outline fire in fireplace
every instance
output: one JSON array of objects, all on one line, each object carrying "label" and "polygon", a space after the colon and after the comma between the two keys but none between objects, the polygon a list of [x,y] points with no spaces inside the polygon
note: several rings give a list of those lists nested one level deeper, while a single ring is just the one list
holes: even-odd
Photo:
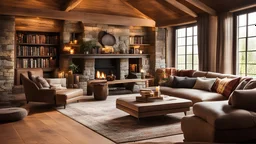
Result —
[{"label": "fire in fireplace", "polygon": [[96,74],[96,79],[106,79],[106,74],[103,72],[97,71]]}]

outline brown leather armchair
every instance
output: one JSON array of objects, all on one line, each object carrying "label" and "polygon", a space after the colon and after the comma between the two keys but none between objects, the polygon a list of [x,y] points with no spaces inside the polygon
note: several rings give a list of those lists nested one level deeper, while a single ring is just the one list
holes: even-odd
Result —
[{"label": "brown leather armchair", "polygon": [[[80,99],[85,99],[85,97],[83,94],[83,90],[81,89],[62,89],[58,90],[54,89],[40,89],[36,84],[36,83],[29,79],[27,73],[20,73],[20,77],[23,85],[27,103],[31,101],[36,102],[43,102],[58,105],[60,104],[65,106],[63,107],[65,108],[67,103],[82,100]],[[54,83],[58,81],[60,80],[57,79],[48,79],[48,82]],[[63,79],[61,80],[59,81],[63,83]]]},{"label": "brown leather armchair", "polygon": [[21,81],[22,81],[26,98],[28,104],[29,101],[40,102],[44,102],[49,103],[56,104],[56,100],[55,96],[56,94],[56,90],[52,89],[39,89],[37,85],[25,75],[24,74],[20,74]]}]

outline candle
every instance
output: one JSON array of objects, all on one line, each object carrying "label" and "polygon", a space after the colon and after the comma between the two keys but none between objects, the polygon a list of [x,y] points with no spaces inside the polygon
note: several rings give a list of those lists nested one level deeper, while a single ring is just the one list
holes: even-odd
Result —
[{"label": "candle", "polygon": [[59,72],[58,74],[58,78],[63,78],[64,76],[64,72]]},{"label": "candle", "polygon": [[141,50],[138,52],[141,54],[144,52]]},{"label": "candle", "polygon": [[70,54],[74,54],[74,49],[70,49]]},{"label": "candle", "polygon": [[156,88],[156,92],[159,92],[160,88],[160,86],[157,86]]}]

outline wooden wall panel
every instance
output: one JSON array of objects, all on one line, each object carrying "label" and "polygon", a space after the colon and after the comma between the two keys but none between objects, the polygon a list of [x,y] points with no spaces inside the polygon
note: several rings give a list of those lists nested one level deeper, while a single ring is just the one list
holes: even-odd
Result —
[{"label": "wooden wall panel", "polygon": [[107,14],[113,15],[126,16],[139,18],[143,18],[145,17],[130,7],[120,0],[109,0],[105,1],[101,0],[83,0],[76,8],[71,11],[75,11],[86,12],[92,13]]},{"label": "wooden wall panel", "polygon": [[34,31],[51,32],[61,32],[63,28],[63,22],[60,20],[46,19],[42,18],[28,17],[16,17],[15,19],[16,27],[15,25],[16,30],[23,31]]},{"label": "wooden wall panel", "polygon": [[1,0],[1,1],[0,5],[5,6],[16,6],[24,8],[43,8],[47,9],[60,10],[64,4],[65,4],[67,0]]}]

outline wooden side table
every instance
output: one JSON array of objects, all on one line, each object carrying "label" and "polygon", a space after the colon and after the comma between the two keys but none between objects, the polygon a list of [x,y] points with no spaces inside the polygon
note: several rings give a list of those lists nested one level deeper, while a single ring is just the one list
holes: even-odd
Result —
[{"label": "wooden side table", "polygon": [[95,83],[93,84],[94,94],[94,99],[97,100],[106,100],[106,99],[108,95],[108,85],[105,81],[105,83],[101,82],[102,83]]}]

